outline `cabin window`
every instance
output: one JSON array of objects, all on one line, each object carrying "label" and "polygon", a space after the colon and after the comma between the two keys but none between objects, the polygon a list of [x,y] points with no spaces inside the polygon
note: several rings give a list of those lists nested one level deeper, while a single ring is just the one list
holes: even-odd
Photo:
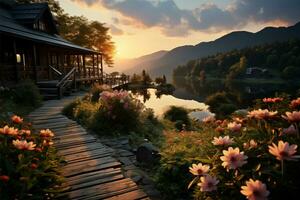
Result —
[{"label": "cabin window", "polygon": [[45,31],[46,30],[45,23],[41,21],[39,21],[39,30]]},{"label": "cabin window", "polygon": [[22,59],[21,54],[16,54],[16,59],[17,63],[22,63]]}]

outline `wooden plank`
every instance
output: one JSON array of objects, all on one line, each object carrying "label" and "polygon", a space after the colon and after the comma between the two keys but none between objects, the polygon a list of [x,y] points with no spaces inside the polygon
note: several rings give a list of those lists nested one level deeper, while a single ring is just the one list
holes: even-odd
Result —
[{"label": "wooden plank", "polygon": [[77,190],[67,193],[69,198],[72,199],[81,199],[89,197],[93,197],[93,196],[99,199],[100,199],[106,196],[107,197],[113,196],[115,194],[121,193],[123,192],[124,194],[124,190],[135,190],[137,187],[135,183],[134,183],[129,179],[123,179],[116,181],[102,184],[90,187]]},{"label": "wooden plank", "polygon": [[97,149],[93,151],[88,151],[75,154],[64,156],[64,160],[67,162],[82,160],[86,159],[87,158],[97,158],[104,157],[113,153],[114,152],[110,149],[102,148],[104,149]]},{"label": "wooden plank", "polygon": [[101,170],[98,171],[90,172],[79,175],[74,176],[66,178],[67,182],[63,183],[63,185],[67,185],[68,184],[73,185],[80,184],[80,183],[85,181],[82,181],[86,178],[91,177],[98,177],[96,176],[104,177],[108,176],[112,174],[122,174],[121,168],[109,168]]},{"label": "wooden plank", "polygon": [[46,119],[40,120],[36,120],[32,123],[35,125],[38,125],[46,123],[52,124],[51,123],[65,122],[72,121],[67,118],[56,118],[54,119],[50,119],[44,120]]},{"label": "wooden plank", "polygon": [[85,133],[86,132],[76,132],[78,133],[74,133],[63,135],[58,135],[55,133],[54,132],[55,136],[53,138],[54,141],[58,140],[62,140],[67,139],[78,137],[83,137],[89,134]]},{"label": "wooden plank", "polygon": [[97,177],[90,177],[82,180],[85,181],[79,184],[73,185],[72,184],[69,191],[72,191],[80,189],[87,188],[93,186],[98,185],[115,181],[125,178],[124,177],[122,174],[115,174],[117,175],[112,175],[104,178],[100,178],[96,176]]},{"label": "wooden plank", "polygon": [[54,124],[47,123],[36,125],[34,125],[35,128],[40,129],[52,129],[65,128],[70,127],[77,126],[79,125],[75,122],[61,122],[57,123],[52,123]]},{"label": "wooden plank", "polygon": [[[93,161],[83,162],[81,163],[86,163],[81,165],[72,167],[68,166],[66,168],[62,168],[62,175],[69,177],[85,173],[99,170],[109,168],[115,167],[119,167],[122,165],[119,162],[112,160],[101,163],[99,162],[98,164],[92,163],[94,164],[88,164],[90,163],[94,161],[95,161],[94,159]],[[69,164],[72,165],[74,164]]]},{"label": "wooden plank", "polygon": [[102,154],[91,156],[78,159],[74,159],[74,160],[67,161],[69,165],[70,164],[74,164],[79,163],[86,161],[92,161],[96,159],[106,158],[111,156],[111,152],[103,154]]},{"label": "wooden plank", "polygon": [[62,127],[52,128],[53,130],[59,133],[68,132],[73,130],[74,131],[84,131],[86,130],[81,127],[82,126],[76,125],[72,125],[74,126]]},{"label": "wooden plank", "polygon": [[106,146],[105,146],[100,143],[91,143],[83,146],[79,146],[71,149],[62,150],[58,152],[58,155],[67,155],[83,152],[91,150],[99,149],[104,148],[106,148]]},{"label": "wooden plank", "polygon": [[56,135],[62,135],[60,136],[70,135],[76,133],[88,134],[87,133],[82,127],[73,127],[71,128],[67,128],[64,130],[52,129],[55,134],[56,132]]},{"label": "wooden plank", "polygon": [[54,143],[54,146],[58,149],[63,149],[72,148],[79,145],[84,145],[89,143],[93,143],[97,141],[96,140],[95,138],[90,138],[92,139],[80,140],[76,140],[68,142],[61,142],[57,143],[59,142]]},{"label": "wooden plank", "polygon": [[104,199],[109,200],[121,200],[119,199],[126,200],[136,200],[141,199],[147,197],[147,196],[143,191],[139,190],[135,190],[133,191],[132,191],[122,194],[107,198]]}]

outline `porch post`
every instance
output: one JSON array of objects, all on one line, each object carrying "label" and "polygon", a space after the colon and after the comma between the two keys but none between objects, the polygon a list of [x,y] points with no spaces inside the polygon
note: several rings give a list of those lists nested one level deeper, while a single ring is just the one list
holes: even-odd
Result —
[{"label": "porch post", "polygon": [[88,76],[87,75],[86,68],[85,55],[84,54],[82,55],[83,59],[83,63],[84,77]]},{"label": "porch post", "polygon": [[77,64],[79,75],[79,80],[81,77],[81,72],[79,60],[79,55],[76,55],[77,59]]},{"label": "porch post", "polygon": [[101,68],[101,81],[103,84],[103,58],[102,54],[100,54],[100,58]]},{"label": "porch post", "polygon": [[37,45],[33,44],[33,64],[34,78],[35,82],[37,82],[37,77],[38,79],[37,72],[37,57],[36,50],[36,46]]},{"label": "porch post", "polygon": [[97,70],[97,74],[98,82],[100,82],[100,78],[98,77],[100,77],[99,66],[99,57],[97,53],[96,58],[96,62]]},{"label": "porch post", "polygon": [[93,66],[92,64],[93,68],[93,75],[95,78],[95,59],[94,54],[92,54],[92,58]]},{"label": "porch post", "polygon": [[19,81],[19,77],[18,79],[19,75],[17,63],[17,59],[16,57],[17,53],[16,48],[16,42],[14,38],[13,40],[13,55],[14,53],[13,59],[14,57],[13,61],[15,70],[15,81],[17,82]]}]

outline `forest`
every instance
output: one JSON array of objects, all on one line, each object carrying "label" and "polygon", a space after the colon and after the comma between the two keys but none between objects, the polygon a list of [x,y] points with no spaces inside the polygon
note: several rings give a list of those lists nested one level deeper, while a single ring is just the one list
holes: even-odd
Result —
[{"label": "forest", "polygon": [[173,77],[179,76],[201,78],[199,79],[212,78],[217,78],[229,80],[237,79],[254,78],[290,80],[296,79],[300,73],[300,40],[290,40],[286,42],[279,42],[257,46],[256,47],[246,48],[239,50],[234,50],[224,53],[220,53],[200,59],[190,61],[183,65],[177,67],[173,72]]}]

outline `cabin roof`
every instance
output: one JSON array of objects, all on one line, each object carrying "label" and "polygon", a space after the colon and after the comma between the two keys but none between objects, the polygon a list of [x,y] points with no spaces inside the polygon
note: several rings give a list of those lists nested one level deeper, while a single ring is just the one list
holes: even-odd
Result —
[{"label": "cabin roof", "polygon": [[[74,44],[64,39],[57,34],[53,34],[53,35],[40,31],[28,28],[29,27],[24,26],[24,23],[28,22],[30,23],[39,18],[42,13],[49,8],[47,3],[34,3],[32,4],[24,4],[16,5],[11,9],[0,8],[0,32],[12,35],[16,37],[41,43],[62,47],[83,52],[88,53],[99,53],[99,52],[83,47]],[[53,16],[51,20],[54,24]]]},{"label": "cabin roof", "polygon": [[29,4],[18,4],[12,7],[12,14],[16,20],[29,20],[34,21],[39,17],[41,13],[48,9],[48,7],[47,3],[33,3]]}]

